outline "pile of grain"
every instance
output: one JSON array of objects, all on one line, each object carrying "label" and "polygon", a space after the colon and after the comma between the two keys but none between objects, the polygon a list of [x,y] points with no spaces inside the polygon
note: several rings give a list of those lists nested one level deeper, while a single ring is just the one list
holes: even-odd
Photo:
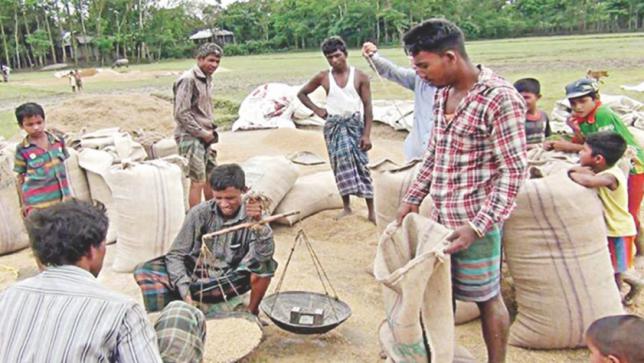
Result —
[{"label": "pile of grain", "polygon": [[243,318],[228,318],[226,319],[216,319],[207,321],[206,336],[204,359],[204,363],[223,363],[234,362],[244,357],[254,350],[259,344],[262,338],[262,331],[258,324]]},{"label": "pile of grain", "polygon": [[51,127],[54,127],[66,132],[77,132],[84,128],[88,131],[92,131],[103,128],[118,127],[128,131],[132,131],[140,129],[159,132],[165,135],[171,135],[174,125],[171,103],[152,96],[136,94],[137,95],[101,95],[81,96],[70,99],[58,105],[50,107],[47,111],[47,119]]}]

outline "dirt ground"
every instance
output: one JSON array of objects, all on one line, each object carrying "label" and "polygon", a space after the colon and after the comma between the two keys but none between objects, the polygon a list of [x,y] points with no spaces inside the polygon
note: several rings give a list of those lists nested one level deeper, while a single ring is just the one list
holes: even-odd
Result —
[{"label": "dirt ground", "polygon": [[[378,238],[376,227],[367,221],[363,201],[353,199],[355,214],[337,221],[333,218],[339,211],[326,211],[306,219],[294,227],[275,226],[276,251],[275,258],[281,265],[269,293],[274,289],[275,283],[280,276],[297,231],[302,228],[306,231],[341,300],[349,304],[353,312],[352,317],[337,329],[327,334],[318,336],[299,336],[281,330],[272,324],[264,329],[264,338],[257,350],[243,361],[252,362],[378,362],[380,349],[377,337],[377,328],[385,316],[380,295],[380,288],[368,272],[374,257]],[[89,129],[117,125],[132,131],[135,119],[137,128],[142,124],[151,129],[169,134],[172,127],[169,106],[148,95],[136,99],[104,98],[100,101],[75,99],[74,104],[92,105],[93,113],[85,113],[82,108],[76,108],[76,115],[83,115],[83,121],[75,120],[65,104],[51,109],[48,116],[53,124],[69,131],[78,131],[81,123]],[[321,129],[311,129],[300,131],[282,129],[235,133],[221,133],[218,158],[220,162],[239,162],[256,155],[283,155],[305,150],[314,152],[327,159]],[[295,254],[281,290],[304,290],[323,291],[305,248],[299,248]],[[372,162],[386,158],[402,163],[402,144],[405,134],[376,124],[372,137],[375,148],[369,153]],[[587,350],[536,351],[509,347],[508,362],[588,362]],[[0,290],[22,276],[28,276],[36,270],[29,249],[0,257]],[[99,279],[107,287],[121,292],[142,303],[141,294],[131,274],[116,273],[111,268],[116,246],[110,245],[104,267]],[[476,320],[456,328],[457,343],[467,348],[479,361],[485,361],[485,347],[480,331],[480,321]],[[299,166],[302,176],[329,167],[325,165],[313,167]],[[644,298],[640,297],[632,312],[644,315]]]}]

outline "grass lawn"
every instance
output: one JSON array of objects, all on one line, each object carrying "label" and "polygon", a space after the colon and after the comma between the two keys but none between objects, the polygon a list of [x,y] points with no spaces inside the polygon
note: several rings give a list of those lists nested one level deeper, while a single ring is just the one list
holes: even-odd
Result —
[{"label": "grass lawn", "polygon": [[[584,76],[588,68],[608,71],[610,75],[602,87],[602,92],[608,94],[624,94],[644,102],[644,94],[620,90],[620,85],[644,82],[644,33],[578,36],[566,36],[478,41],[468,42],[467,48],[473,62],[484,64],[509,79],[514,80],[523,77],[535,77],[541,81],[543,98],[540,106],[547,111],[551,111],[555,101],[562,98],[565,84]],[[215,97],[238,104],[255,86],[269,82],[280,82],[300,85],[319,71],[328,67],[319,51],[307,51],[250,56],[224,57],[221,66],[226,70],[215,75]],[[10,84],[0,83],[0,136],[13,136],[17,129],[10,110],[26,100],[41,102],[46,106],[72,96],[66,79],[56,79],[50,72],[19,72],[12,75]],[[132,65],[124,75],[117,77],[85,78],[85,93],[142,92],[170,96],[172,84],[177,75],[167,73],[185,70],[195,63],[190,58],[143,65]],[[357,48],[349,51],[349,60],[356,66],[372,75],[372,87],[375,99],[412,99],[412,93],[390,82],[381,83],[361,57]],[[383,55],[401,65],[410,64],[400,48],[381,49]],[[222,110],[227,119],[231,118],[227,111]]]}]

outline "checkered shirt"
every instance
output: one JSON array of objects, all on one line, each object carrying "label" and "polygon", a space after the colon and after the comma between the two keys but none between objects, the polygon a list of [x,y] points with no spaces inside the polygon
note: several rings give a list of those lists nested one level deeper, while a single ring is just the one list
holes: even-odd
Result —
[{"label": "checkered shirt", "polygon": [[429,194],[433,202],[432,219],[453,229],[469,222],[481,236],[491,230],[493,225],[507,218],[514,206],[514,200],[526,176],[527,162],[525,128],[526,106],[520,94],[506,81],[485,67],[480,66],[479,79],[458,106],[452,121],[448,122],[445,117],[445,106],[450,87],[444,87],[437,92],[434,105],[435,127],[421,167],[414,181],[408,190],[404,199],[406,203],[417,205]]}]

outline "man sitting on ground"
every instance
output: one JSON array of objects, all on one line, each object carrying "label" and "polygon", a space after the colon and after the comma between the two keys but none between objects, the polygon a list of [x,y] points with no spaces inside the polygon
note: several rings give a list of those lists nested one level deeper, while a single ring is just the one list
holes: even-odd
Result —
[{"label": "man sitting on ground", "polygon": [[0,362],[162,362],[201,362],[205,332],[205,317],[199,310],[182,302],[170,305],[162,313],[156,325],[159,341],[141,306],[129,298],[106,289],[99,284],[96,278],[101,270],[106,250],[105,239],[108,223],[104,208],[73,200],[31,213],[26,223],[35,257],[46,269],[38,275],[20,282],[0,293]]},{"label": "man sitting on ground", "polygon": [[206,234],[247,222],[260,220],[262,212],[259,201],[248,198],[245,203],[242,196],[247,190],[244,172],[238,164],[225,164],[215,168],[210,177],[210,184],[214,193],[214,199],[203,203],[190,210],[180,231],[167,254],[138,266],[133,274],[142,291],[147,311],[157,311],[173,300],[181,299],[189,303],[196,301],[209,304],[220,303],[250,290],[251,294],[248,310],[256,316],[259,311],[259,305],[269,285],[278,263],[273,259],[274,247],[272,231],[268,225],[241,229],[206,240],[207,254],[202,254],[202,237]]}]

